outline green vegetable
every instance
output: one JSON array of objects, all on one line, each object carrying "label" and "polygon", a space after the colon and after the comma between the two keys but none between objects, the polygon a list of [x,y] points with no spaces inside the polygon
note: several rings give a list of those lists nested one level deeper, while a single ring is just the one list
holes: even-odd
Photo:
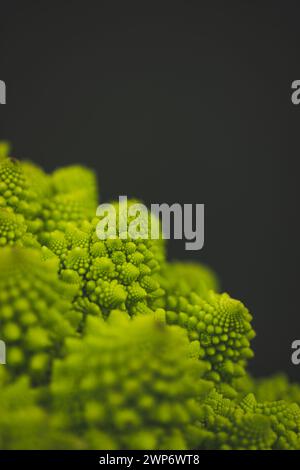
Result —
[{"label": "green vegetable", "polygon": [[34,383],[47,380],[50,373],[50,367],[53,356],[59,354],[66,336],[76,334],[76,330],[73,324],[75,315],[72,311],[72,300],[76,292],[75,288],[59,279],[57,272],[57,260],[53,258],[46,261],[42,259],[42,251],[17,246],[12,248],[5,247],[0,250],[0,330],[1,338],[7,345],[7,364],[4,369],[8,376],[14,378],[24,373],[32,378]]},{"label": "green vegetable", "polygon": [[[9,157],[9,145],[0,142],[0,339],[6,342],[7,364],[0,366],[0,449],[246,449],[300,449],[300,386],[289,382],[283,375],[265,379],[254,379],[247,372],[247,362],[253,355],[251,341],[255,334],[251,325],[252,316],[241,302],[220,291],[218,279],[210,269],[198,263],[168,262],[163,240],[123,238],[124,220],[129,218],[122,205],[114,204],[118,214],[116,238],[98,239],[96,229],[100,219],[96,215],[98,200],[97,182],[93,172],[79,165],[59,169],[49,175],[32,163],[21,162]],[[148,225],[160,223],[150,215]],[[127,210],[135,201],[129,201]]]},{"label": "green vegetable", "polygon": [[55,363],[51,388],[54,411],[61,414],[61,422],[68,433],[76,432],[85,442],[87,448],[134,449],[144,449],[187,448],[189,443],[189,427],[192,422],[196,425],[201,410],[198,402],[214,385],[201,378],[207,366],[194,357],[191,344],[182,328],[166,326],[158,311],[155,315],[141,315],[132,320],[124,312],[113,311],[106,323],[96,318],[90,317],[87,322],[83,339],[68,339],[66,358]]}]

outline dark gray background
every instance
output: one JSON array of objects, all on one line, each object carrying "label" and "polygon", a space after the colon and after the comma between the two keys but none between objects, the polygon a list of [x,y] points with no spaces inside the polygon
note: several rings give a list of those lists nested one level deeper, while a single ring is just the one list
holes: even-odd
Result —
[{"label": "dark gray background", "polygon": [[242,1],[161,2],[157,10],[149,2],[102,2],[50,2],[30,1],[1,3],[0,46],[0,78],[7,83],[7,105],[0,107],[0,136],[13,142],[15,157],[30,158],[50,170],[57,166],[75,162],[82,162],[96,169],[100,178],[102,201],[123,194],[140,197],[147,203],[161,202],[206,203],[206,247],[199,253],[185,252],[183,242],[170,242],[170,257],[192,259],[208,263],[219,273],[225,290],[244,301],[253,313],[258,334],[255,344],[256,356],[251,367],[256,374],[267,374],[281,368],[300,381],[300,369],[290,364],[290,343],[300,337],[299,288],[298,164],[300,145],[300,108],[291,104],[291,81],[300,78],[300,11],[296,2]]}]

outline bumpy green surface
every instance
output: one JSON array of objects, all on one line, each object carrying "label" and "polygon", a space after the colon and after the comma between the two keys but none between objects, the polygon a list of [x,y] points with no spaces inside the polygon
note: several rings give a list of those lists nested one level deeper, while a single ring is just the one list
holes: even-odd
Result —
[{"label": "bumpy green surface", "polygon": [[0,246],[13,245],[19,242],[22,244],[22,240],[27,230],[27,227],[24,218],[21,214],[15,214],[11,208],[0,208]]},{"label": "bumpy green surface", "polygon": [[42,169],[29,162],[20,162],[6,155],[6,146],[0,152],[0,207],[10,207],[17,213],[23,215],[27,222],[29,231],[35,233],[52,231],[56,229],[64,229],[67,223],[71,221],[78,223],[94,215],[94,209],[97,205],[97,184],[94,173],[82,166],[72,166],[57,170],[50,176],[44,173]]},{"label": "bumpy green surface", "polygon": [[[156,299],[162,297],[164,293],[155,277],[155,273],[159,270],[164,258],[163,246],[161,240],[139,239],[120,239],[118,230],[117,238],[100,240],[95,232],[99,219],[95,218],[90,222],[86,221],[76,228],[73,224],[68,224],[63,231],[55,231],[42,234],[39,238],[41,242],[49,248],[60,260],[60,272],[63,279],[80,286],[80,292],[75,303],[75,309],[79,304],[84,313],[89,314],[91,307],[96,305],[105,317],[109,316],[111,310],[117,308],[128,312],[132,315],[150,312],[149,308]],[[84,309],[83,299],[88,302],[88,308]]]},{"label": "bumpy green surface", "polygon": [[35,383],[47,380],[50,373],[52,358],[59,354],[66,336],[76,334],[76,330],[70,320],[77,321],[75,314],[71,311],[73,298],[76,292],[74,288],[60,280],[57,273],[57,263],[55,259],[43,261],[39,250],[26,249],[19,247],[5,248],[0,250],[0,325],[1,339],[6,342],[7,352],[7,366],[5,370],[9,377],[16,377],[22,373],[28,374]]},{"label": "bumpy green surface", "polygon": [[150,316],[140,316],[131,321],[125,313],[118,311],[112,313],[107,323],[95,318],[89,318],[83,340],[68,340],[67,345],[67,354],[64,360],[56,362],[51,387],[55,411],[62,414],[62,422],[68,432],[77,431],[86,442],[87,447],[92,448],[146,448],[154,449],[161,448],[187,448],[190,437],[187,427],[190,423],[196,423],[200,410],[197,400],[211,389],[212,384],[200,379],[206,366],[193,356],[190,343],[181,328],[167,326],[158,318]]},{"label": "bumpy green surface", "polygon": [[46,414],[36,403],[36,399],[35,392],[29,386],[27,378],[21,378],[14,383],[5,387],[1,386],[0,391],[0,401],[1,405],[0,422],[0,449],[19,449],[42,448],[47,439],[46,436],[47,421]]},{"label": "bumpy green surface", "polygon": [[254,355],[250,347],[250,341],[255,335],[250,323],[252,317],[242,303],[232,298],[227,293],[219,294],[209,290],[202,298],[193,292],[186,296],[170,295],[166,297],[166,317],[169,324],[177,324],[188,331],[190,339],[199,341],[201,348],[201,357],[210,363],[211,369],[208,377],[218,383],[223,381],[230,382],[232,378],[241,376],[245,374],[246,361]]},{"label": "bumpy green surface", "polygon": [[5,341],[7,350],[6,365],[0,365],[0,449],[134,449],[300,449],[300,385],[292,384],[282,375],[256,381],[246,371],[247,362],[253,355],[251,341],[255,334],[251,325],[252,316],[241,302],[220,291],[218,280],[209,268],[193,263],[167,262],[163,240],[144,239],[151,226],[160,223],[154,217],[144,218],[139,228],[141,237],[124,238],[125,225],[135,219],[128,212],[137,201],[128,201],[128,207],[114,203],[117,214],[117,232],[114,238],[99,239],[97,228],[101,217],[95,215],[98,203],[97,182],[93,172],[79,165],[59,169],[49,175],[31,162],[21,162],[9,156],[9,145],[0,142],[0,339]]}]

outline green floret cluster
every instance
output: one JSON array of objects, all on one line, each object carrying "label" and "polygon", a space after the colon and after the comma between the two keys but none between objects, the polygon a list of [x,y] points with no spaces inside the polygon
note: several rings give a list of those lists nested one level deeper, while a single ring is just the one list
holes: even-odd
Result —
[{"label": "green floret cluster", "polygon": [[113,311],[106,322],[94,317],[89,318],[85,326],[84,340],[70,338],[66,343],[67,353],[63,360],[55,364],[51,386],[54,410],[60,415],[61,425],[70,433],[75,431],[84,438],[86,448],[133,449],[145,449],[186,448],[190,440],[189,427],[192,422],[196,424],[200,411],[198,402],[212,387],[211,383],[201,379],[206,365],[194,359],[193,347],[181,328],[167,326],[159,312],[155,315],[139,316],[133,320],[121,311]]},{"label": "green floret cluster", "polygon": [[7,344],[7,361],[8,367],[4,368],[7,375],[15,378],[24,373],[32,378],[33,383],[47,380],[52,360],[55,355],[59,355],[66,336],[71,335],[76,335],[76,325],[78,316],[72,310],[72,301],[77,289],[71,285],[64,283],[57,275],[57,262],[54,258],[44,261],[39,250],[16,246],[12,248],[8,247],[0,249],[0,325],[1,339]]},{"label": "green floret cluster", "polygon": [[300,385],[292,384],[282,375],[264,379],[254,379],[247,371],[247,362],[253,355],[251,341],[255,335],[251,322],[252,316],[242,302],[221,291],[218,279],[209,268],[200,264],[168,261],[164,240],[145,237],[152,226],[159,227],[159,221],[151,214],[140,227],[140,237],[124,236],[124,226],[134,220],[131,209],[138,201],[113,202],[117,214],[117,232],[99,238],[98,227],[103,220],[96,212],[99,201],[97,181],[94,172],[80,165],[60,168],[49,175],[33,163],[12,158],[8,144],[0,143],[0,339],[6,347],[6,364],[0,365],[0,449],[251,449],[300,449]]}]

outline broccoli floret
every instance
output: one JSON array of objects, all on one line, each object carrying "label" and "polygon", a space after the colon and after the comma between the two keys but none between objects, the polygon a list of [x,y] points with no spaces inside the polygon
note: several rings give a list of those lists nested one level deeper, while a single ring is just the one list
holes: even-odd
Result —
[{"label": "broccoli floret", "polygon": [[66,357],[55,363],[51,390],[54,408],[61,417],[67,432],[74,432],[84,437],[88,448],[97,448],[128,449],[141,448],[158,449],[187,448],[189,439],[187,425],[196,423],[199,412],[198,400],[210,391],[212,384],[201,379],[206,366],[191,355],[190,344],[183,330],[177,327],[166,326],[160,319],[150,316],[139,316],[132,320],[123,312],[114,311],[106,323],[97,318],[89,317],[85,329],[84,340],[68,339]]},{"label": "broccoli floret", "polygon": [[197,424],[189,431],[193,437],[193,448],[224,450],[238,449],[239,450],[266,450],[271,449],[276,439],[276,436],[272,429],[271,421],[268,417],[244,410],[236,403],[224,397],[215,390],[212,390],[202,403],[201,416]]},{"label": "broccoli floret", "polygon": [[132,315],[150,312],[152,304],[159,298],[163,296],[164,292],[155,276],[164,260],[164,248],[161,240],[141,239],[121,239],[118,232],[116,238],[100,240],[96,233],[96,227],[99,220],[95,218],[90,222],[86,221],[78,228],[71,224],[66,227],[65,231],[56,231],[42,234],[40,238],[41,243],[47,246],[60,259],[60,270],[62,278],[79,284],[81,289],[79,297],[86,299],[98,306],[106,317],[115,308],[125,310]]},{"label": "broccoli floret", "polygon": [[90,205],[92,212],[91,216],[94,216],[98,201],[98,187],[96,177],[94,172],[80,165],[74,165],[60,168],[53,172],[51,179],[55,194],[75,193],[75,194],[82,190],[86,195],[85,200]]},{"label": "broccoli floret", "polygon": [[247,360],[253,356],[253,352],[250,347],[250,341],[255,335],[251,325],[252,317],[246,308],[240,301],[233,299],[226,293],[218,294],[218,288],[219,284],[213,272],[204,266],[180,262],[182,263],[164,263],[162,269],[156,277],[165,294],[156,300],[152,305],[166,309],[166,320],[170,324],[176,324],[187,330],[190,339],[199,341],[202,358],[207,361],[211,368],[206,377],[215,382],[224,393],[227,386],[226,394],[237,395],[233,389],[228,387],[236,378],[246,374]]},{"label": "broccoli floret", "polygon": [[253,394],[249,394],[240,402],[227,399],[214,389],[202,402],[201,416],[197,425],[191,432],[194,438],[193,447],[209,449],[229,449],[254,450],[287,449],[291,450],[299,449],[300,441],[299,415],[300,411],[298,405],[283,401],[275,402],[257,402]]},{"label": "broccoli floret", "polygon": [[0,158],[3,158],[8,156],[10,152],[11,148],[10,149],[10,144],[8,142],[0,141]]},{"label": "broccoli floret", "polygon": [[5,155],[0,158],[0,207],[11,207],[17,213],[23,215],[27,222],[29,231],[37,234],[58,229],[64,229],[68,222],[73,221],[77,223],[94,216],[98,201],[97,185],[94,173],[86,168],[79,166],[68,167],[57,171],[52,175],[45,174],[42,169],[29,162],[22,163]]},{"label": "broccoli floret", "polygon": [[46,412],[36,403],[36,394],[35,390],[31,388],[27,378],[24,377],[17,380],[12,384],[5,386],[1,384],[0,391],[0,405],[1,409],[0,416],[0,446],[1,450],[38,449],[43,448],[48,440],[47,431],[48,426]]},{"label": "broccoli floret", "polygon": [[10,245],[14,245],[18,242],[22,243],[24,236],[27,230],[27,226],[25,222],[24,217],[20,214],[15,214],[11,208],[0,208],[0,246]]},{"label": "broccoli floret", "polygon": [[268,401],[257,403],[253,394],[250,394],[245,397],[240,406],[250,412],[268,417],[270,421],[272,429],[275,434],[276,438],[273,444],[273,449],[284,449],[291,450],[298,449],[300,444],[300,407],[295,403],[289,403],[283,400],[268,402]]},{"label": "broccoli floret", "polygon": [[0,207],[12,207],[17,212],[22,213],[22,211],[30,205],[31,194],[30,193],[29,184],[22,170],[21,164],[16,160],[5,156],[0,159]]},{"label": "broccoli floret", "polygon": [[57,273],[57,259],[43,261],[39,250],[17,247],[0,249],[0,329],[1,339],[7,343],[7,372],[13,378],[25,373],[31,377],[35,384],[49,379],[51,360],[58,354],[66,336],[76,334],[76,329],[70,322],[76,320],[75,314],[71,311],[73,298],[76,293],[76,289],[60,280]]},{"label": "broccoli floret", "polygon": [[287,377],[283,374],[279,374],[266,378],[255,379],[248,374],[245,378],[236,382],[236,387],[241,394],[250,393],[254,393],[258,401],[274,401],[283,400],[300,405],[300,385],[297,383],[290,383]]},{"label": "broccoli floret", "polygon": [[252,318],[248,311],[240,301],[233,299],[227,294],[219,294],[209,290],[202,298],[193,292],[185,296],[171,294],[166,296],[166,317],[169,324],[177,324],[186,329],[191,340],[198,340],[201,348],[201,357],[210,363],[211,369],[208,377],[218,383],[222,381],[229,382],[234,378],[245,374],[245,367],[248,359],[252,357],[253,353],[250,347],[250,341],[255,335],[250,322]]},{"label": "broccoli floret", "polygon": [[193,292],[203,297],[208,290],[219,291],[219,282],[214,272],[206,266],[189,262],[172,262],[170,263],[165,263],[157,277],[161,286],[169,295],[173,294],[177,296],[184,296]]},{"label": "broccoli floret", "polygon": [[42,404],[42,394],[40,390],[31,387],[28,377],[20,377],[15,382],[4,386],[1,382],[0,393],[0,405],[1,409],[0,418],[0,450],[33,450],[70,449],[80,449],[84,448],[83,440],[71,434],[63,432],[59,427],[59,421],[56,421],[54,415],[50,415]]}]

